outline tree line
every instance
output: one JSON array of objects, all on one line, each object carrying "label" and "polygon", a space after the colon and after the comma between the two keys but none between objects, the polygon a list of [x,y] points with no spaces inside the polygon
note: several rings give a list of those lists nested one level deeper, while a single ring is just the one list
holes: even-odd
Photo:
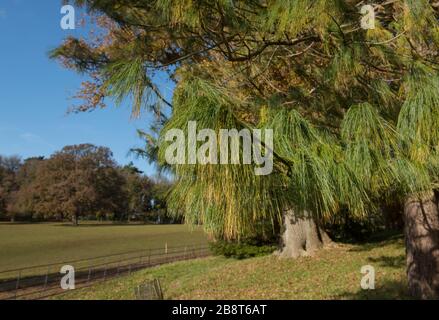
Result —
[{"label": "tree line", "polygon": [[156,221],[160,215],[162,220],[166,218],[166,204],[165,197],[171,183],[163,178],[151,179],[132,164],[121,166],[116,163],[109,148],[97,146],[90,144],[77,145],[67,146],[47,158],[41,157],[34,157],[23,160],[17,156],[0,156],[0,219],[18,220],[71,220],[74,225],[78,224],[79,219],[98,219],[126,221],[131,219],[152,220]]}]

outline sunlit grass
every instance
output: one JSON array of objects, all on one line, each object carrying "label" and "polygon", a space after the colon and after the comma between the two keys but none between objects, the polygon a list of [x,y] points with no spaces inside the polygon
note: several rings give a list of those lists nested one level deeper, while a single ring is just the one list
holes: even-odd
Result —
[{"label": "sunlit grass", "polygon": [[[269,256],[245,260],[236,260],[216,257],[176,263],[138,272],[130,276],[120,278],[89,288],[75,291],[55,298],[70,299],[134,299],[134,287],[145,281],[157,278],[161,280],[166,299],[404,299],[408,298],[406,292],[404,250],[402,238],[398,237],[390,240],[360,245],[343,245],[322,251],[314,257],[301,258],[297,260],[280,260],[273,256]],[[371,291],[361,290],[360,283],[362,276],[360,270],[363,265],[373,265],[376,270],[376,289]]]}]

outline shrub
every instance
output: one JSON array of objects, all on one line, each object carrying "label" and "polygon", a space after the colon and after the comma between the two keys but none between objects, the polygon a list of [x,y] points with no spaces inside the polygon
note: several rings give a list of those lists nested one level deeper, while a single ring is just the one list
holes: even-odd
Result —
[{"label": "shrub", "polygon": [[227,257],[227,258],[244,259],[261,256],[268,255],[274,252],[277,248],[276,244],[270,243],[262,243],[256,240],[248,240],[237,242],[232,242],[220,240],[209,244],[212,252],[216,255],[221,255]]}]

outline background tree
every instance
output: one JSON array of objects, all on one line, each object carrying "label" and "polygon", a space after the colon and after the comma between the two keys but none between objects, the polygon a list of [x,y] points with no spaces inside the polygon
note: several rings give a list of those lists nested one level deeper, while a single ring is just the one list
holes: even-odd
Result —
[{"label": "background tree", "polygon": [[[87,144],[67,146],[40,164],[37,169],[33,181],[28,185],[24,187],[23,192],[33,199],[31,206],[33,212],[46,217],[70,218],[73,224],[77,225],[79,216],[94,215],[102,211],[109,214],[120,213],[126,211],[126,198],[122,189],[125,181],[123,177],[119,172],[112,158],[112,153],[108,148],[95,146]],[[26,203],[25,198],[19,201]]]},{"label": "background tree", "polygon": [[[113,97],[118,103],[131,96],[135,115],[144,106],[155,112],[162,126],[162,135],[171,127],[186,130],[188,120],[195,120],[204,128],[273,128],[275,132],[275,173],[263,180],[253,175],[250,166],[177,166],[172,168],[177,179],[170,197],[170,210],[184,215],[187,222],[202,222],[207,230],[219,237],[233,239],[252,232],[262,218],[284,225],[282,256],[297,256],[310,253],[324,245],[326,238],[322,225],[330,218],[346,210],[353,216],[365,219],[379,212],[383,196],[404,203],[409,289],[414,296],[424,298],[439,297],[439,227],[437,190],[439,177],[439,141],[438,46],[439,42],[438,7],[430,0],[377,1],[375,7],[377,14],[375,29],[364,30],[359,26],[363,16],[358,12],[364,1],[346,0],[314,0],[292,1],[270,0],[238,1],[167,1],[77,0],[76,4],[86,6],[90,14],[98,18],[102,34],[87,41],[69,38],[51,54],[69,67],[92,76],[79,93],[86,102],[76,110],[82,111],[104,106],[104,98]],[[151,79],[157,70],[167,71],[177,84],[172,104],[164,99]],[[158,159],[162,161],[166,142],[158,139]],[[172,115],[166,120],[164,106],[172,107]]]},{"label": "background tree", "polygon": [[169,179],[165,176],[159,173],[151,178],[153,183],[151,193],[151,198],[149,204],[149,213],[150,217],[160,221],[162,223],[170,222],[173,223],[182,223],[182,216],[177,216],[169,212],[168,208],[170,204],[168,198],[169,194],[174,187],[173,181]]},{"label": "background tree", "polygon": [[35,210],[35,206],[39,199],[38,195],[34,189],[34,184],[37,178],[39,168],[43,165],[44,157],[34,157],[32,158],[25,159],[22,165],[18,171],[16,176],[16,180],[18,187],[18,189],[14,197],[14,201],[10,208],[14,212],[23,216],[33,218],[37,215]]},{"label": "background tree", "polygon": [[15,195],[18,190],[19,186],[17,180],[17,173],[21,166],[21,158],[17,156],[13,156],[7,157],[0,156],[0,214],[6,214],[10,218],[12,222],[15,220],[15,213],[13,209]]},{"label": "background tree", "polygon": [[1,216],[5,215],[6,211],[6,204],[5,193],[3,189],[3,180],[5,179],[6,173],[5,169],[1,166],[0,167],[0,216]]},{"label": "background tree", "polygon": [[144,213],[147,211],[148,205],[151,198],[152,188],[152,184],[149,178],[143,175],[143,172],[138,169],[132,163],[121,168],[121,172],[125,179],[125,193],[127,196],[127,207],[128,221],[131,215],[135,214]]},{"label": "background tree", "polygon": [[47,159],[43,157],[36,157],[25,159],[22,164],[19,157],[7,158],[1,156],[0,177],[0,189],[2,210],[0,214],[27,220],[55,218],[59,221],[69,217],[76,224],[79,217],[84,216],[95,218],[108,217],[115,219],[122,219],[129,218],[130,214],[145,214],[150,209],[150,201],[153,197],[161,199],[156,190],[160,188],[161,182],[153,182],[131,163],[123,167],[118,166],[113,160],[111,151],[107,148],[86,144],[74,146],[67,146]]}]

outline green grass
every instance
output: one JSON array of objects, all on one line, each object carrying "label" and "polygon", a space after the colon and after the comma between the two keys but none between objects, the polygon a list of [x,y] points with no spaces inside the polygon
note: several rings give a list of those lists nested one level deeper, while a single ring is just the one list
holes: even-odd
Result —
[{"label": "green grass", "polygon": [[16,224],[0,223],[0,271],[38,265],[48,264],[122,253],[137,250],[146,250],[150,248],[164,248],[166,242],[169,247],[198,243],[206,243],[206,239],[201,229],[197,228],[191,231],[186,225],[136,225],[86,224],[75,227],[68,224],[53,223],[35,224]]},{"label": "green grass", "polygon": [[[280,260],[273,255],[245,260],[237,260],[215,257],[175,263],[137,272],[133,275],[115,279],[95,286],[70,292],[57,297],[55,299],[134,299],[134,288],[142,282],[156,278],[161,280],[166,299],[407,299],[403,242],[401,236],[383,241],[359,245],[339,245],[335,248],[323,250],[313,257],[301,258],[297,260]],[[360,288],[361,275],[360,270],[363,265],[373,265],[376,270],[376,290],[365,291]]]}]

